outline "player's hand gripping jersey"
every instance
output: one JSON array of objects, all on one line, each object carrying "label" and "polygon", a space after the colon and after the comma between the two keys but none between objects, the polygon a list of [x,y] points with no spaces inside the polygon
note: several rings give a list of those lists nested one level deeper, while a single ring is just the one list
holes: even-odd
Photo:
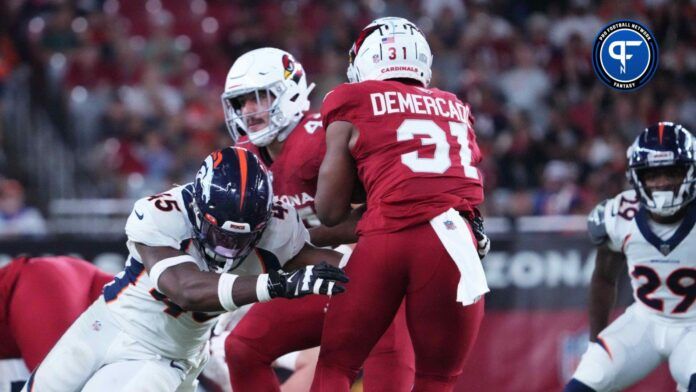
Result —
[{"label": "player's hand gripping jersey", "polygon": [[[192,243],[194,235],[192,222],[195,218],[190,206],[192,198],[192,183],[156,195],[138,200],[126,224],[127,244],[130,253],[125,270],[116,277],[113,283],[104,288],[104,297],[119,326],[152,350],[168,357],[183,358],[194,356],[201,348],[205,341],[218,313],[192,312],[184,311],[155,289],[146,272],[133,243],[139,243],[154,247],[169,247],[181,250],[193,256],[201,270],[206,271],[208,267],[197,247]],[[277,270],[300,251],[309,238],[308,233],[292,206],[275,203],[272,217],[256,248],[239,267],[230,272],[241,276],[261,274],[270,269]]]},{"label": "player's hand gripping jersey", "polygon": [[483,200],[482,177],[475,165],[482,160],[472,127],[473,117],[468,106],[462,103],[454,94],[433,88],[427,88],[391,81],[366,80],[360,83],[342,84],[327,95],[322,106],[322,119],[325,127],[336,121],[348,121],[359,130],[359,136],[351,153],[355,160],[360,178],[369,196],[367,210],[358,226],[358,232],[391,232],[425,222],[451,208],[461,212],[470,211]]},{"label": "player's hand gripping jersey", "polygon": [[630,190],[621,193],[597,206],[590,215],[590,235],[595,243],[600,244],[606,241],[609,248],[613,251],[625,254],[635,300],[641,310],[657,320],[673,323],[693,323],[696,319],[696,257],[696,231],[694,227],[696,220],[696,203],[689,204],[685,218],[681,222],[669,225],[659,224],[650,219],[646,210],[641,208],[636,190]]}]

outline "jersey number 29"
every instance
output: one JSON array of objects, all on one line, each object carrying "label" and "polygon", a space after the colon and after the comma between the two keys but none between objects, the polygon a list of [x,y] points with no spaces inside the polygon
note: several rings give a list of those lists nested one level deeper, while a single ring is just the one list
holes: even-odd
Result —
[{"label": "jersey number 29", "polygon": [[[675,307],[671,313],[686,313],[696,300],[696,269],[690,268],[681,268],[672,272],[667,278],[665,282],[668,289],[674,294],[683,298]],[[662,312],[664,309],[664,300],[657,298],[651,298],[650,294],[652,294],[662,283],[656,271],[646,266],[636,265],[632,273],[633,277],[637,279],[644,276],[647,280],[636,292],[637,297],[646,305],[654,309]]]}]

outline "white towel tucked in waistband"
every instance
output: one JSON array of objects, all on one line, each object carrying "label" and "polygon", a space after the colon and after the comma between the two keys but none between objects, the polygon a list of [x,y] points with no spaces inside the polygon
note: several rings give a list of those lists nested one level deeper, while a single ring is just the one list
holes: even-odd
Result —
[{"label": "white towel tucked in waistband", "polygon": [[483,267],[477,251],[474,240],[465,221],[455,209],[450,209],[430,220],[430,222],[445,248],[457,266],[460,273],[460,279],[457,290],[457,301],[466,306],[474,303],[483,295],[489,291]]}]

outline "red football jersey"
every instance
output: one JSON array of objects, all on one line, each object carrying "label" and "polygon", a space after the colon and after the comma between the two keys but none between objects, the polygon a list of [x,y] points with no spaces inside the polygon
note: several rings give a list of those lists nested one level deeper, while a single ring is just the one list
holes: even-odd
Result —
[{"label": "red football jersey", "polygon": [[358,233],[379,232],[392,232],[427,221],[450,208],[468,212],[483,201],[482,177],[475,165],[481,161],[481,156],[472,127],[473,119],[468,105],[463,104],[454,94],[432,88],[425,88],[394,81],[365,81],[360,83],[342,84],[327,95],[322,106],[322,120],[325,128],[334,121],[348,121],[358,129],[360,134],[351,153],[357,164],[358,175],[367,193],[367,210],[358,226]]},{"label": "red football jersey", "polygon": [[288,136],[280,154],[272,160],[266,149],[257,147],[251,143],[242,143],[249,140],[245,137],[240,140],[240,145],[256,154],[272,173],[273,181],[274,200],[280,200],[294,206],[297,210],[300,216],[308,226],[316,226],[320,224],[316,216],[314,200],[316,194],[319,169],[326,150],[325,135],[319,114],[307,113]]},{"label": "red football jersey", "polygon": [[6,266],[0,269],[0,343],[0,359],[23,358],[30,371],[34,370],[72,323],[101,294],[103,286],[113,280],[113,275],[104,273],[92,264],[86,261],[65,256],[31,258],[19,257]]}]

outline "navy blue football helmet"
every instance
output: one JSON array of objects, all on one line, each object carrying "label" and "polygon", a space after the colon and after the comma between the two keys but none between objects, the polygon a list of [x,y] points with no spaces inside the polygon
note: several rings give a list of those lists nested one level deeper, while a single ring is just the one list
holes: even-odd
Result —
[{"label": "navy blue football helmet", "polygon": [[273,196],[271,179],[269,174],[254,154],[244,148],[229,147],[214,152],[205,159],[196,176],[194,184],[192,205],[195,217],[194,229],[198,246],[210,266],[219,272],[226,272],[237,268],[258,243],[271,217]]},{"label": "navy blue football helmet", "polygon": [[[645,129],[636,139],[627,151],[628,164],[627,177],[640,197],[642,205],[652,213],[661,216],[671,216],[678,212],[696,197],[696,150],[692,134],[681,125],[668,122],[660,122]],[[642,177],[646,170],[658,167],[674,167],[674,170],[682,170],[685,174],[678,190],[655,190],[647,189]]]}]

